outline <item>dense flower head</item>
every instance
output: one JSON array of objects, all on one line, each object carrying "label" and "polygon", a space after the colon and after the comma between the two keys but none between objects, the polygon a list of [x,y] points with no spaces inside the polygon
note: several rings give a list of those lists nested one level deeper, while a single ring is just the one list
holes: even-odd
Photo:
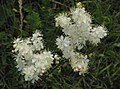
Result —
[{"label": "dense flower head", "polygon": [[[55,19],[56,23],[56,26],[60,26],[65,35],[64,37],[62,36],[61,36],[56,39],[56,43],[59,49],[61,49],[63,53],[63,57],[70,59],[70,63],[73,69],[79,71],[79,74],[84,74],[86,70],[87,72],[88,66],[88,62],[87,56],[85,56],[76,52],[76,47],[79,51],[80,50],[85,46],[87,42],[91,42],[89,43],[96,45],[101,42],[99,41],[106,36],[107,36],[107,32],[105,27],[103,26],[95,26],[97,25],[92,24],[92,20],[91,16],[85,9],[81,3],[79,3],[81,2],[77,3],[77,7],[70,10],[70,12],[66,13],[59,14]],[[92,26],[94,25],[94,27]],[[74,57],[73,55],[74,53]]]},{"label": "dense flower head", "polygon": [[72,56],[71,54],[70,62],[71,66],[74,70],[74,71],[78,71],[79,73],[79,75],[86,73],[88,69],[88,65],[89,59],[87,59],[87,55],[84,55],[77,53],[74,52]]},{"label": "dense flower head", "polygon": [[17,38],[13,43],[15,44],[13,45],[14,49],[13,51],[15,54],[15,59],[17,63],[17,66],[16,66],[21,73],[22,74],[24,75],[26,81],[31,81],[33,83],[37,80],[38,80],[40,75],[44,75],[42,74],[44,73],[50,68],[52,63],[53,63],[54,58],[52,53],[51,52],[44,49],[44,46],[42,40],[42,34],[38,31],[37,31],[32,35],[33,36],[25,39]]}]

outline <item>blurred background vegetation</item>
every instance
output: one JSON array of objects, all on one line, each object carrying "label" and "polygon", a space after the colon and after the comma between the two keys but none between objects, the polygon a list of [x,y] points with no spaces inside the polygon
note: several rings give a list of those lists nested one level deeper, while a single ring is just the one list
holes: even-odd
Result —
[{"label": "blurred background vegetation", "polygon": [[[20,23],[19,20],[19,7],[18,0],[0,0],[0,89],[120,89],[120,0],[23,0],[23,29],[22,33],[19,29],[19,25]],[[62,34],[61,30],[55,27],[55,23],[54,19],[56,15],[61,12],[68,11],[69,11],[70,7],[74,7],[78,1],[81,1],[85,6],[86,10],[90,12],[93,17],[93,22],[98,25],[103,24],[105,25],[108,31],[108,36],[101,41],[103,42],[96,47],[94,47],[94,46],[86,48],[87,49],[83,50],[85,53],[89,54],[90,61],[89,65],[90,67],[88,73],[83,76],[79,76],[78,73],[74,73],[70,66],[69,65],[65,60],[61,60],[59,65],[53,65],[53,69],[52,67],[50,71],[40,78],[40,80],[34,84],[29,83],[31,82],[26,82],[24,81],[24,77],[19,74],[21,73],[17,71],[16,64],[13,58],[11,50],[13,49],[12,44],[13,40],[17,37],[28,37],[37,29],[41,30],[44,35],[44,43],[47,48],[48,49],[57,53],[61,56],[61,54],[60,50],[58,50],[56,45],[55,44],[55,40],[58,36]]]}]

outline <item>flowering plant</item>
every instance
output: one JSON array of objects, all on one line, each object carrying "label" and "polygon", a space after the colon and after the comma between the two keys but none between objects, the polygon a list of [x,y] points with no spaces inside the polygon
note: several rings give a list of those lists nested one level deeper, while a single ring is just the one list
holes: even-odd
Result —
[{"label": "flowering plant", "polygon": [[[87,43],[87,42],[91,42],[89,43],[96,45],[99,43],[100,43],[100,39],[104,38],[107,34],[106,28],[103,26],[97,26],[93,24],[92,25],[92,20],[90,15],[89,13],[85,11],[85,9],[79,1],[76,8],[72,8],[69,13],[64,13],[60,14],[55,18],[56,24],[56,26],[58,26],[62,27],[62,32],[63,30],[64,35],[62,35],[56,39],[56,43],[58,48],[62,51],[63,55],[64,58],[69,59],[69,63],[70,63],[73,70],[79,72],[79,75],[86,73],[88,69],[88,64],[89,60],[86,54],[80,53],[77,52],[76,49],[81,51]],[[54,59],[58,59],[60,58],[56,55],[53,55],[51,52],[46,50],[43,44],[43,40],[42,36],[44,36],[38,31],[37,31],[32,35],[33,36],[25,39],[19,38],[18,38],[12,43],[14,43],[13,47],[15,48],[13,51],[15,55],[15,61],[17,62],[17,66],[16,66],[21,73],[23,75],[24,75],[26,81],[30,81],[33,83],[39,79],[39,75],[43,75],[51,66],[51,63],[52,65]]]},{"label": "flowering plant", "polygon": [[15,54],[15,59],[17,63],[17,66],[16,66],[21,73],[22,74],[24,75],[26,81],[31,81],[32,83],[36,82],[34,81],[39,79],[39,75],[43,75],[43,73],[44,73],[50,68],[52,63],[53,63],[54,58],[52,53],[51,52],[44,49],[43,41],[42,36],[42,34],[38,31],[37,31],[32,35],[33,36],[26,39],[17,38],[13,43],[14,43],[13,47],[16,48],[12,51],[15,52],[16,56]]},{"label": "flowering plant", "polygon": [[85,11],[85,9],[80,2],[78,3],[76,8],[72,8],[69,13],[61,13],[55,18],[56,22],[56,26],[58,26],[62,27],[62,30],[65,36],[61,36],[56,39],[56,43],[58,47],[63,53],[63,57],[66,57],[64,58],[69,59],[71,66],[74,70],[75,71],[79,71],[79,73],[80,75],[85,73],[86,72],[88,68],[88,64],[89,60],[87,57],[87,55],[83,55],[82,53],[78,53],[76,50],[76,49],[80,50],[85,46],[88,41],[89,43],[97,45],[99,42],[100,44],[100,39],[104,38],[107,34],[106,28],[103,26],[97,26],[93,24],[92,25],[92,20],[90,15],[89,13]]}]

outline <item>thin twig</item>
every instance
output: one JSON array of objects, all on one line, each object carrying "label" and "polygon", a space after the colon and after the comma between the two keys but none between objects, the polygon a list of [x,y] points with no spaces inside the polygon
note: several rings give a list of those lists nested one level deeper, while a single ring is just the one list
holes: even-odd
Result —
[{"label": "thin twig", "polygon": [[22,19],[23,21],[22,9],[22,0],[18,0],[19,6],[20,19],[20,31],[22,32],[23,23]]},{"label": "thin twig", "polygon": [[55,3],[66,7],[66,8],[70,8],[70,7],[60,2],[54,0],[50,0],[50,1]]}]

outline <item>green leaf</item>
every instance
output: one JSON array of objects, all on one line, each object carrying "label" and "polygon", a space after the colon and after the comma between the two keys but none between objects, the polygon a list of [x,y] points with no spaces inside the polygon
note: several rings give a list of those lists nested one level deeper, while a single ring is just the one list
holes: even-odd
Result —
[{"label": "green leaf", "polygon": [[31,28],[36,29],[40,27],[41,25],[41,21],[38,13],[33,11],[31,13],[30,11],[26,18],[27,20],[27,22]]},{"label": "green leaf", "polygon": [[120,47],[120,43],[114,43],[113,45],[116,47]]},{"label": "green leaf", "polygon": [[99,73],[99,76],[101,74],[111,66],[113,64],[111,64],[102,69]]}]

